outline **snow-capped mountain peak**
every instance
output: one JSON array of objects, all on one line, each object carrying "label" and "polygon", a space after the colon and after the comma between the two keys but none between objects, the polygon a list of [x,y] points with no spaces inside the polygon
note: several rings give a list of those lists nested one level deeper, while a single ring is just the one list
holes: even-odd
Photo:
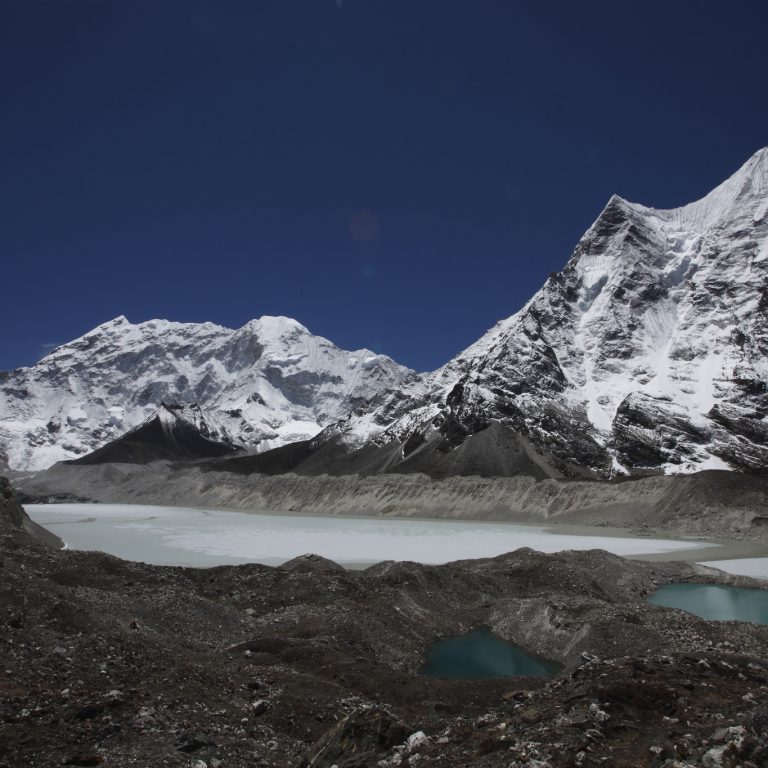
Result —
[{"label": "snow-capped mountain peak", "polygon": [[328,424],[341,419],[388,387],[396,387],[413,374],[384,355],[376,355],[368,350],[344,351],[291,318],[263,316],[235,330],[211,323],[183,323],[157,319],[135,324],[121,315],[50,352],[34,366],[0,374],[0,453],[4,452],[12,469],[36,469],[89,452],[151,418],[163,404],[204,407],[207,421],[220,424],[230,442],[260,450],[311,436]]},{"label": "snow-capped mountain peak", "polygon": [[[147,420],[175,433],[190,426],[223,445],[246,445],[262,450],[313,437],[300,451],[287,450],[292,466],[332,442],[334,448],[312,470],[386,471],[487,472],[608,476],[718,468],[764,471],[768,464],[768,149],[762,149],[708,195],[686,205],[663,211],[613,194],[559,273],[551,274],[529,302],[435,372],[420,376],[367,349],[345,352],[288,317],[261,317],[234,331],[217,325],[150,321],[133,325],[122,315],[54,351],[33,367],[0,374],[0,445],[13,467],[38,467],[83,454]],[[349,451],[350,462],[339,461],[339,443]],[[436,464],[426,455],[431,450],[441,455]],[[171,410],[152,418],[163,403]]]},{"label": "snow-capped mountain peak", "polygon": [[500,323],[439,370],[411,384],[406,392],[385,400],[376,413],[349,422],[344,432],[350,445],[359,445],[364,434],[383,444],[392,439],[406,441],[449,425],[454,441],[498,422],[521,435],[567,473],[584,466],[599,477],[618,473],[677,472],[708,468],[762,469],[768,461],[768,148],[752,156],[738,171],[702,199],[671,210],[656,209],[613,195],[576,247],[562,271],[552,275],[520,311]]}]

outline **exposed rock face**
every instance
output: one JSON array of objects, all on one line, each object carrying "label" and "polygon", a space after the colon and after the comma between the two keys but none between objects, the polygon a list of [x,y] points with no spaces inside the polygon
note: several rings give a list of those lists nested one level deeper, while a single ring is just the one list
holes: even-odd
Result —
[{"label": "exposed rock face", "polygon": [[392,748],[405,742],[410,733],[406,725],[386,710],[379,708],[361,708],[346,716],[321,737],[311,748],[304,764],[305,768],[330,768],[334,765],[358,766],[375,765],[381,760],[386,758],[388,753]]},{"label": "exposed rock face", "polygon": [[[389,464],[388,471],[407,471],[418,455],[442,450],[436,439],[453,448],[497,422],[525,438],[548,466],[567,476],[586,471],[599,478],[624,473],[689,472],[711,467],[764,471],[768,460],[768,148],[754,155],[737,173],[700,201],[674,210],[655,210],[614,196],[579,243],[563,271],[552,275],[522,311],[503,321],[441,369],[384,398],[374,411],[327,431],[326,442],[356,448],[362,445],[397,446],[402,454]],[[521,467],[511,466],[507,475],[526,471]]]},{"label": "exposed rock face", "polygon": [[222,434],[210,426],[199,406],[171,406],[163,405],[152,417],[126,434],[79,459],[73,460],[73,464],[85,464],[118,462],[143,464],[158,460],[177,461],[225,456],[237,453],[241,446],[228,441],[227,433]]},{"label": "exposed rock face", "polygon": [[0,477],[0,529],[5,529],[24,532],[29,534],[40,543],[60,547],[62,543],[56,536],[32,521],[24,510],[9,482],[5,477]]},{"label": "exposed rock face", "polygon": [[561,477],[567,474],[592,476],[588,470],[575,465],[567,466],[555,457],[534,448],[530,440],[519,432],[497,422],[493,422],[474,433],[451,415],[439,429],[415,430],[398,439],[389,432],[359,448],[351,448],[344,433],[335,425],[325,430],[315,438],[276,448],[257,455],[241,456],[208,464],[211,470],[238,473],[325,475],[372,475],[390,472],[407,474],[420,473],[437,479],[455,476],[508,477],[520,475],[537,478]]},{"label": "exposed rock face", "polygon": [[0,463],[5,453],[11,469],[42,469],[60,460],[78,458],[149,420],[163,405],[195,406],[184,410],[184,419],[212,441],[264,449],[315,435],[322,427],[343,418],[384,389],[400,386],[413,372],[370,350],[344,351],[322,337],[314,336],[297,321],[282,317],[263,317],[235,330],[211,324],[178,323],[156,320],[134,325],[122,316],[95,329],[81,338],[55,349],[34,366],[0,373]]},{"label": "exposed rock face", "polygon": [[[658,585],[673,581],[748,582],[686,564],[630,562],[600,551],[544,554],[522,549],[497,558],[435,566],[385,562],[365,571],[345,571],[314,559],[278,568],[255,565],[206,569],[164,568],[122,561],[100,554],[34,547],[24,535],[0,530],[0,645],[3,662],[0,671],[0,766],[107,765],[114,768],[163,765],[250,768],[254,766],[338,768],[477,767],[661,766],[672,757],[689,765],[707,765],[705,754],[722,749],[724,767],[763,766],[767,755],[768,627],[738,622],[708,622],[685,613],[648,604],[645,597]],[[557,677],[456,680],[420,676],[424,652],[437,638],[462,634],[487,624],[497,635],[565,665]]]},{"label": "exposed rock face", "polygon": [[23,508],[17,500],[8,480],[4,477],[0,477],[0,527],[15,529],[22,529],[25,517],[25,513]]}]

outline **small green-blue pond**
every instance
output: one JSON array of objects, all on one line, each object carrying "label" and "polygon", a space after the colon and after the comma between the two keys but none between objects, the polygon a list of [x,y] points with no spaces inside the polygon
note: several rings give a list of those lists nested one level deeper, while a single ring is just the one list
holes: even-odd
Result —
[{"label": "small green-blue pond", "polygon": [[561,669],[560,665],[532,656],[513,644],[493,634],[488,627],[482,627],[464,635],[440,640],[433,644],[425,653],[426,662],[420,671],[422,675],[441,678],[478,679],[519,676],[550,676],[558,673]]},{"label": "small green-blue pond", "polygon": [[656,605],[681,609],[708,620],[736,620],[768,625],[768,590],[740,588],[716,585],[698,584],[672,584],[661,587],[649,598],[649,602]]}]

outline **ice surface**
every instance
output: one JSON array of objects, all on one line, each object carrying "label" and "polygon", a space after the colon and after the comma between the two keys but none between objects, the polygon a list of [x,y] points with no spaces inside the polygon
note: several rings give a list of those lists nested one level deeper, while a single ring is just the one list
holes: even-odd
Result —
[{"label": "ice surface", "polygon": [[748,576],[754,578],[768,580],[768,558],[744,558],[740,559],[709,561],[704,561],[699,564],[714,568],[736,575]]},{"label": "ice surface", "polygon": [[100,550],[127,559],[159,564],[208,566],[248,562],[279,564],[302,554],[313,553],[341,563],[372,563],[384,560],[407,560],[436,564],[461,559],[491,557],[522,547],[529,547],[544,552],[601,548],[620,555],[672,552],[699,548],[700,544],[690,541],[550,533],[542,527],[496,523],[286,515],[282,514],[232,512],[156,506],[96,504],[25,505],[31,518],[56,533],[73,549]]}]

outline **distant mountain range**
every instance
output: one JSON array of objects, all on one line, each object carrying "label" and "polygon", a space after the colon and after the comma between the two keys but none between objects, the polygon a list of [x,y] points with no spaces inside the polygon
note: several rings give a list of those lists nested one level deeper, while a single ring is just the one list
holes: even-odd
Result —
[{"label": "distant mountain range", "polygon": [[347,353],[287,318],[261,318],[234,332],[211,324],[197,325],[154,321],[133,326],[121,317],[52,352],[35,366],[0,374],[0,447],[12,469],[33,469],[102,449],[81,461],[204,460],[237,472],[355,473],[422,472],[438,477],[458,474],[609,477],[719,468],[758,472],[768,469],[768,149],[763,149],[704,199],[673,210],[658,210],[613,197],[576,247],[562,272],[552,274],[527,304],[437,371],[419,375],[369,351]]},{"label": "distant mountain range", "polygon": [[[282,317],[261,317],[234,331],[214,324],[175,323],[159,319],[134,325],[121,316],[52,351],[34,366],[0,374],[0,452],[12,469],[43,469],[57,461],[78,458],[156,418],[165,425],[165,433],[187,427],[198,429],[207,441],[262,450],[309,437],[368,403],[378,393],[403,386],[415,375],[410,370],[368,350],[348,352],[311,333],[297,321]],[[189,458],[189,450],[176,447],[161,458]],[[209,444],[201,455],[211,455]]]}]

